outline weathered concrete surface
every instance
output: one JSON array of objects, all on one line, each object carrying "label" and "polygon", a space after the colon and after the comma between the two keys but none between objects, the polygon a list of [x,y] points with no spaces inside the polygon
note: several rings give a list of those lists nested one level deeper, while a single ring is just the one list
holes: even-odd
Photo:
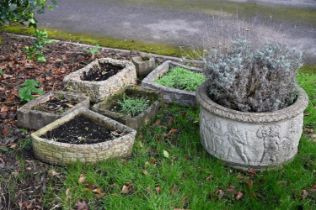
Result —
[{"label": "weathered concrete surface", "polygon": [[166,87],[157,83],[156,81],[169,71],[172,68],[177,66],[182,67],[193,72],[203,73],[202,72],[202,70],[198,68],[187,66],[177,63],[170,61],[166,61],[160,65],[155,69],[147,76],[144,79],[141,83],[142,87],[156,91],[160,93],[161,95],[163,100],[168,103],[175,103],[183,105],[192,106],[196,105],[196,96],[195,92],[191,91],[182,90],[174,88]]},{"label": "weathered concrete surface", "polygon": [[[35,130],[39,129],[65,115],[74,110],[81,108],[89,108],[90,104],[90,99],[83,94],[75,93],[60,91],[56,91],[54,92],[50,92],[31,101],[21,107],[17,111],[17,124],[19,127],[31,129]],[[78,101],[76,105],[63,113],[52,113],[36,110],[33,109],[33,108],[50,100],[52,96],[60,96],[60,95],[66,98],[70,99],[74,99]]]},{"label": "weathered concrete surface", "polygon": [[[316,30],[315,26],[309,26],[298,20],[298,23],[274,21],[274,16],[268,21],[256,16],[246,21],[242,20],[227,12],[216,9],[209,8],[211,4],[205,1],[205,8],[197,3],[202,1],[194,1],[194,8],[190,9],[190,2],[186,2],[183,8],[173,2],[170,7],[163,1],[122,0],[118,1],[90,0],[91,1],[79,0],[65,0],[59,2],[57,9],[47,12],[39,18],[41,26],[51,27],[71,32],[85,33],[102,36],[107,36],[125,39],[131,39],[142,40],[148,42],[161,42],[178,46],[189,46],[198,47],[205,46],[205,41],[214,43],[218,42],[218,38],[230,34],[234,35],[246,32],[251,40],[254,36],[257,41],[263,42],[267,40],[273,40],[288,44],[289,46],[298,48],[308,55],[306,61],[316,63]],[[306,0],[304,4],[308,2],[313,5],[314,1]],[[270,5],[269,0],[264,3]],[[165,3],[162,7],[159,2]],[[311,10],[312,6],[307,9]],[[211,18],[214,14],[215,18]],[[302,6],[302,3],[297,6]]]},{"label": "weathered concrete surface", "polygon": [[[92,110],[96,111],[96,112],[109,117],[110,118],[122,123],[132,128],[137,130],[137,129],[146,124],[156,115],[160,107],[160,103],[159,94],[153,91],[149,91],[142,88],[138,86],[131,86],[126,89],[127,90],[122,91],[122,93],[115,95],[99,103],[95,104],[92,108]],[[151,101],[151,105],[145,110],[141,113],[136,116],[132,117],[132,116],[117,112],[111,110],[111,109],[115,103],[116,104],[118,99],[122,97],[122,94],[131,95],[135,94],[139,94],[143,96],[147,96],[150,101]]]},{"label": "weathered concrete surface", "polygon": [[[71,73],[65,77],[63,81],[67,89],[74,92],[79,92],[89,96],[92,102],[97,102],[103,98],[113,95],[123,89],[129,85],[137,84],[137,77],[135,65],[132,62],[124,60],[118,60],[110,58],[101,58],[95,60],[83,68]],[[87,81],[80,79],[84,72],[88,72],[95,66],[99,66],[99,63],[110,63],[114,65],[122,66],[123,69],[114,75],[102,81]]]},{"label": "weathered concrete surface", "polygon": [[299,141],[301,137],[303,129],[303,123],[304,111],[308,103],[308,99],[306,94],[303,89],[299,89],[299,96],[296,102],[292,105],[284,109],[273,112],[258,113],[240,112],[224,107],[210,100],[207,94],[207,83],[201,86],[197,92],[197,99],[201,109],[200,116],[200,126],[201,142],[208,153],[236,168],[247,169],[252,168],[260,170],[266,168],[279,166],[291,160],[296,154],[298,150]]}]

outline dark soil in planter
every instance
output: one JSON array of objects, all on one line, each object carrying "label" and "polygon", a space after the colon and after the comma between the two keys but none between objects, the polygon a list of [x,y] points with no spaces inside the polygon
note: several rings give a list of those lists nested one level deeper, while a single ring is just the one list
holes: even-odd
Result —
[{"label": "dark soil in planter", "polygon": [[124,68],[123,66],[118,65],[114,65],[110,63],[99,63],[99,67],[98,65],[93,66],[92,69],[87,72],[84,72],[81,78],[82,80],[87,81],[103,81],[116,74]]},{"label": "dark soil in planter", "polygon": [[33,107],[33,110],[35,110],[52,113],[59,114],[63,113],[69,109],[75,106],[78,102],[77,100],[64,98],[62,97],[57,97],[53,96],[50,100],[45,103],[40,104],[37,106]]},{"label": "dark soil in planter", "polygon": [[58,142],[74,144],[91,144],[98,143],[111,140],[115,138],[121,137],[124,133],[114,130],[112,130],[98,124],[90,119],[83,116],[78,116],[68,122],[53,130],[48,132],[43,137],[49,139],[53,139]]}]

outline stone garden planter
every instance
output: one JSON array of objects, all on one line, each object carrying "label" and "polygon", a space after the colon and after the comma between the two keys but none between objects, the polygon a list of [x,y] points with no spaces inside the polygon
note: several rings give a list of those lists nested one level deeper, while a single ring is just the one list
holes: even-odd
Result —
[{"label": "stone garden planter", "polygon": [[156,63],[155,64],[155,59],[154,57],[142,56],[135,56],[137,57],[132,57],[132,61],[134,64],[136,68],[138,78],[143,78],[149,74],[155,67]]},{"label": "stone garden planter", "polygon": [[[78,161],[85,163],[93,163],[115,157],[124,157],[130,155],[132,150],[136,134],[136,131],[118,122],[87,109],[77,109],[52,123],[31,134],[33,150],[36,157],[45,162],[58,165],[66,165]],[[112,140],[107,140],[99,143],[85,144],[78,144],[62,143],[51,139],[47,139],[43,137],[49,132],[72,120],[80,115],[90,119],[97,124],[104,127],[104,129],[112,129],[115,131],[123,132],[121,136]]]},{"label": "stone garden planter", "polygon": [[298,150],[299,141],[302,133],[303,119],[303,113],[308,104],[308,99],[306,94],[303,89],[299,88],[299,96],[296,102],[292,105],[284,109],[273,112],[258,113],[240,112],[222,106],[212,101],[207,94],[207,81],[197,90],[197,100],[200,105],[200,129],[201,141],[205,149],[209,153],[217,158],[222,160],[232,167],[245,170],[249,168],[253,168],[258,170],[270,167],[279,166],[293,159]]},{"label": "stone garden planter", "polygon": [[[89,108],[90,104],[89,98],[82,94],[59,91],[54,92],[50,92],[31,101],[26,104],[17,110],[17,125],[20,127],[36,130],[39,129],[48,124],[65,115],[70,112],[79,108]],[[67,99],[77,101],[77,103],[62,112],[50,112],[42,110],[36,109],[36,107],[49,101],[53,97],[63,97]]]},{"label": "stone garden planter", "polygon": [[170,61],[166,61],[159,66],[150,73],[142,82],[142,86],[145,88],[151,89],[157,91],[159,91],[162,96],[162,98],[165,102],[170,103],[177,103],[177,104],[193,106],[196,105],[196,96],[195,92],[185,91],[187,90],[181,90],[173,88],[163,86],[157,83],[156,82],[156,81],[169,71],[172,67],[178,66],[194,72],[202,73],[202,70],[197,68],[187,66]]},{"label": "stone garden planter", "polygon": [[[136,84],[137,78],[135,66],[132,62],[121,60],[116,60],[109,58],[100,58],[102,59],[97,59],[89,64],[83,68],[70,74],[65,77],[63,81],[66,87],[71,90],[81,92],[89,96],[92,102],[96,102],[102,98],[110,96],[114,94],[125,87],[132,84]],[[109,64],[113,65],[117,67],[121,67],[121,70],[116,73],[108,78],[104,80],[97,81],[91,80],[87,80],[83,79],[83,76],[88,74],[96,68],[101,69],[103,64]]]},{"label": "stone garden planter", "polygon": [[[97,112],[104,115],[116,120],[132,128],[137,129],[141,126],[148,123],[153,116],[155,116],[159,109],[160,105],[158,94],[152,91],[145,90],[139,87],[135,86],[131,86],[127,88],[127,89],[120,93],[110,97],[103,101],[93,106],[92,109]],[[121,113],[117,111],[111,110],[116,104],[118,99],[122,98],[123,94],[125,94],[128,96],[139,96],[147,98],[150,102],[150,106],[143,112],[136,116],[132,116]]]}]

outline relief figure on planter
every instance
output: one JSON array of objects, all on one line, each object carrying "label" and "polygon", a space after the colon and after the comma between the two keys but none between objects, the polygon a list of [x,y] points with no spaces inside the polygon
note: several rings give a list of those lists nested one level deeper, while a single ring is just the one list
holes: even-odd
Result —
[{"label": "relief figure on planter", "polygon": [[[231,124],[228,124],[227,127],[226,137],[229,143],[232,145],[229,149],[226,154],[227,159],[232,159],[229,157],[233,157],[232,154],[233,153],[237,154],[241,159],[243,161],[246,163],[248,163],[250,158],[248,156],[246,148],[249,142],[248,143],[247,133],[244,133],[241,131],[235,126]],[[231,151],[233,150],[233,147],[235,151]]]},{"label": "relief figure on planter", "polygon": [[[204,137],[205,141],[203,142],[205,147],[207,150],[218,153],[221,151],[218,151],[218,145],[222,144],[223,142],[222,140],[224,136],[224,134],[221,123],[217,121],[205,119],[205,117],[201,119],[205,122],[200,123],[206,127],[201,131],[203,132],[202,134]],[[213,132],[208,132],[211,131]]]},{"label": "relief figure on planter", "polygon": [[279,132],[280,128],[279,126],[262,126],[257,132],[257,137],[263,140],[264,151],[261,157],[260,163],[261,162],[278,162],[279,158],[280,156],[281,158],[280,149],[280,145],[281,141],[280,134]]}]

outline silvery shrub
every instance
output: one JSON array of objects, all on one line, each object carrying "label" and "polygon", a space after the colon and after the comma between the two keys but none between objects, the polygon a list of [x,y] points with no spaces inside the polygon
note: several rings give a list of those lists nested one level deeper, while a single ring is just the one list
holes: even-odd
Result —
[{"label": "silvery shrub", "polygon": [[208,92],[211,99],[217,103],[228,108],[244,112],[265,112],[279,110],[293,104],[297,97],[297,91],[296,76],[297,70],[302,66],[302,54],[293,49],[289,49],[283,45],[276,43],[268,43],[257,49],[251,47],[251,43],[244,40],[233,40],[229,48],[224,49],[212,49],[208,50],[204,58],[205,64],[205,71],[206,75],[209,80]]}]

